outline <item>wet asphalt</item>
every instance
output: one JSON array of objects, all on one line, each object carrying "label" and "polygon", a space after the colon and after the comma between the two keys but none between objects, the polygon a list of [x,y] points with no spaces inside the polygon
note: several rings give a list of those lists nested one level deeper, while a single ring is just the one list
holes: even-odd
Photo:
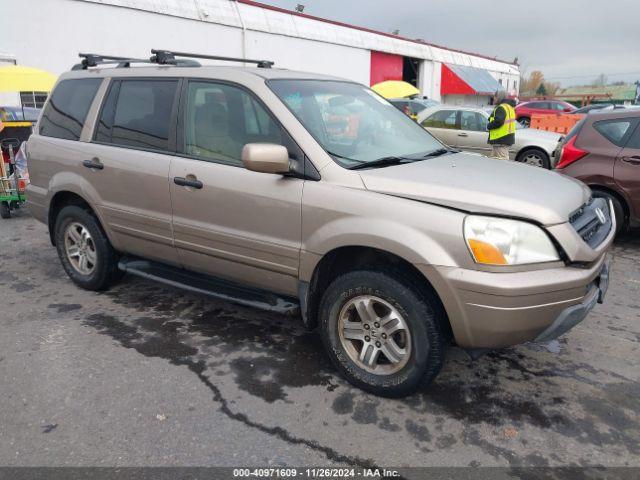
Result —
[{"label": "wet asphalt", "polygon": [[339,377],[323,353],[318,334],[304,330],[300,320],[240,307],[129,276],[107,293],[91,293],[76,288],[64,274],[44,227],[23,212],[10,220],[0,220],[0,466],[277,466],[284,465],[423,466],[640,466],[640,231],[619,240],[613,250],[614,264],[609,295],[580,326],[549,345],[527,345],[493,352],[474,362],[459,348],[448,349],[445,368],[429,389],[402,400],[380,399],[353,388]]}]

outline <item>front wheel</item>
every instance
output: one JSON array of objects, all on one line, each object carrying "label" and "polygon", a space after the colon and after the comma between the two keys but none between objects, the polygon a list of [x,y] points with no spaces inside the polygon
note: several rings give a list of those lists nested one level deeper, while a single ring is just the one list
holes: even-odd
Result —
[{"label": "front wheel", "polygon": [[516,161],[541,168],[550,169],[551,166],[550,163],[549,155],[541,150],[537,149],[528,148],[520,152],[517,157]]},{"label": "front wheel", "polygon": [[374,271],[357,271],[340,276],[329,285],[322,298],[320,308],[320,325],[323,342],[330,358],[339,371],[354,385],[377,395],[392,397],[408,395],[421,386],[429,384],[441,369],[444,356],[444,337],[440,329],[441,314],[435,297],[422,291],[402,276]]},{"label": "front wheel", "polygon": [[118,255],[111,245],[95,216],[86,210],[77,206],[67,206],[60,211],[55,224],[55,237],[58,254],[63,267],[72,281],[82,288],[95,291],[103,290],[120,278],[121,274],[117,267]]}]

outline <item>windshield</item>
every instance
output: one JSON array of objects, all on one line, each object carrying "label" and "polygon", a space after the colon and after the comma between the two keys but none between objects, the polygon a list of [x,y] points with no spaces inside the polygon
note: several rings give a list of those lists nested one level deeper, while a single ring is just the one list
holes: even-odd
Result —
[{"label": "windshield", "polygon": [[443,147],[442,144],[394,106],[367,88],[357,84],[335,81],[301,80],[271,80],[267,84],[286,105],[327,152],[341,165],[348,168],[389,157],[409,157],[418,158]]}]

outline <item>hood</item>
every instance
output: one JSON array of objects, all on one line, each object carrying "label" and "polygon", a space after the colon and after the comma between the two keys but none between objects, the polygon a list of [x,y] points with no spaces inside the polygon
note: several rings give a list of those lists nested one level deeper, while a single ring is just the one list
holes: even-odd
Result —
[{"label": "hood", "polygon": [[510,161],[497,160],[473,154],[457,153],[407,164],[360,171],[364,186],[371,191],[417,200],[475,213],[496,214],[529,219],[544,225],[550,225],[567,222],[570,214],[588,201],[591,191],[579,181],[552,171]]}]

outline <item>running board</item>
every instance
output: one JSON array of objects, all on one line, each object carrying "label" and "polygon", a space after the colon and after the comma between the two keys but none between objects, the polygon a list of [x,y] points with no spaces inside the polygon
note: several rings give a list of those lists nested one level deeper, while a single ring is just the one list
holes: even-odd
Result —
[{"label": "running board", "polygon": [[128,257],[123,257],[118,264],[119,269],[131,274],[156,281],[179,288],[246,306],[284,314],[297,315],[300,311],[298,300],[294,298],[284,297],[262,290],[244,286],[224,280],[155,262]]}]

